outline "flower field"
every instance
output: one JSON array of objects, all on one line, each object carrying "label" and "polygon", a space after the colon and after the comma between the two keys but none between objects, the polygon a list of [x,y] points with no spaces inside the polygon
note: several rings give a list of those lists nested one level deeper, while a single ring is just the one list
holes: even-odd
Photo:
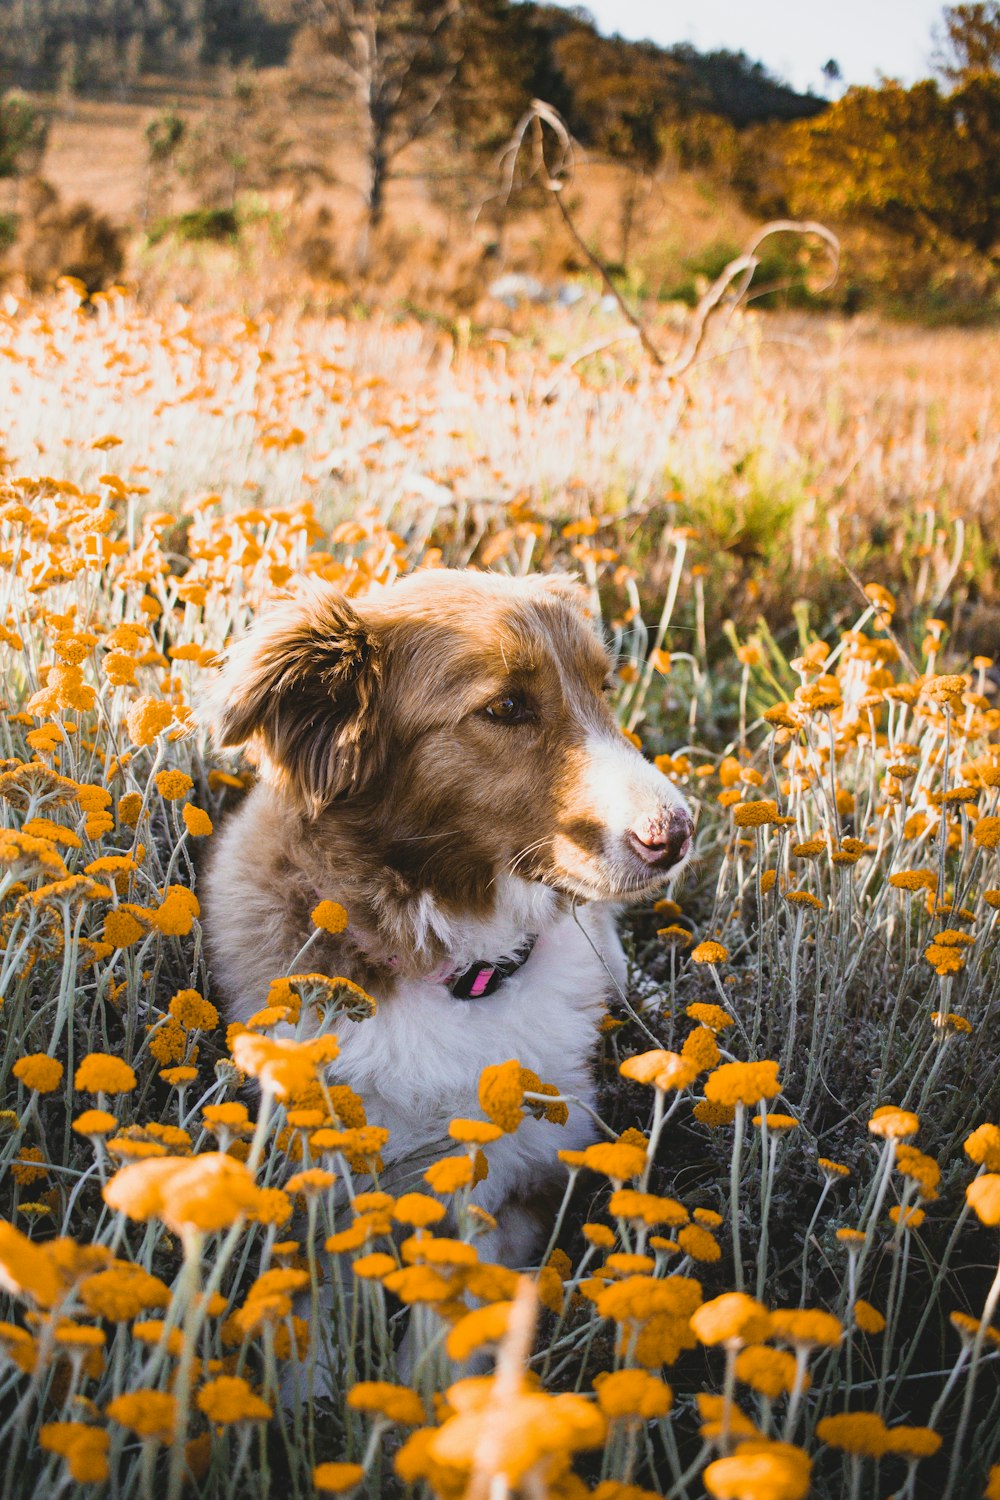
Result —
[{"label": "flower field", "polygon": [[[750,318],[731,324],[729,358],[667,385],[630,356],[564,365],[569,333],[509,342],[417,327],[139,310],[117,292],[85,306],[71,283],[53,300],[0,311],[4,465],[0,475],[0,863],[2,1095],[0,1099],[0,1462],[5,1496],[392,1496],[758,1500],[1000,1497],[1000,714],[988,642],[967,621],[996,598],[996,431],[989,352],[942,335],[933,368],[912,377],[890,342],[851,346],[833,324],[774,341]],[[594,1144],[563,1155],[569,1181],[540,1264],[519,1273],[479,1257],[487,1217],[474,1200],[493,1143],[530,1115],[549,1119],[556,1154],[565,1101],[511,1058],[483,1072],[478,1118],[453,1120],[438,1163],[381,1181],[382,1131],[336,1074],[337,1030],[365,1023],[379,1000],[328,974],[275,975],[248,1025],[225,1025],[204,957],[197,886],[216,827],[253,779],[240,761],[212,751],[198,705],[227,642],[268,598],[309,573],[354,593],[416,567],[578,570],[617,650],[619,720],[697,808],[696,869],[672,895],[624,918],[631,979],[602,1022]],[[314,922],[337,930],[352,914],[323,901]]]}]

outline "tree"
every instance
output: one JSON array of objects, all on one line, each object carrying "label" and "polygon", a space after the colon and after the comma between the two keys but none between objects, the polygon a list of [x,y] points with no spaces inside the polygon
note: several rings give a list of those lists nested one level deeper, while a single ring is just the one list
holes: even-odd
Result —
[{"label": "tree", "polygon": [[960,87],[975,77],[985,74],[1000,75],[1000,0],[985,0],[985,3],[968,3],[947,7],[944,12],[935,61],[939,73],[952,87]]},{"label": "tree", "polygon": [[816,215],[842,221],[858,221],[881,226],[919,242],[933,242],[943,235],[988,252],[1000,234],[1000,76],[981,73],[947,95],[932,81],[923,81],[908,89],[890,80],[878,88],[852,88],[818,120],[796,123],[786,131],[784,150],[784,186],[788,210],[799,216]]},{"label": "tree", "polygon": [[48,134],[48,122],[28,99],[20,94],[12,92],[0,98],[0,178],[16,178],[37,173],[44,155]]},{"label": "tree", "polygon": [[364,205],[364,223],[358,250],[359,265],[366,266],[372,239],[384,217],[386,187],[403,152],[427,133],[439,113],[448,90],[456,77],[460,56],[458,23],[464,0],[270,0],[276,16],[299,23],[294,55],[299,71],[311,74],[312,83],[324,83],[343,103],[362,158],[362,181],[356,184]]}]

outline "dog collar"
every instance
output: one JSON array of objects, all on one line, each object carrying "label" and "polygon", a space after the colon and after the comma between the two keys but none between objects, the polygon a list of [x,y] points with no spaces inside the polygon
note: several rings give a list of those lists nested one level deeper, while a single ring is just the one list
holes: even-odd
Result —
[{"label": "dog collar", "polygon": [[522,968],[532,954],[537,938],[532,934],[515,955],[509,959],[493,962],[477,961],[463,971],[446,977],[444,981],[453,997],[464,1002],[488,997],[493,994],[505,980]]}]

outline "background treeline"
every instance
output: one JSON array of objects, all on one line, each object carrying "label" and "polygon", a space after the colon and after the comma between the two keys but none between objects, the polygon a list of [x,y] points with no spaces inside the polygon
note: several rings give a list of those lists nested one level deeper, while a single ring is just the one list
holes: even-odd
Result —
[{"label": "background treeline", "polygon": [[[616,184],[591,238],[602,255],[637,293],[689,300],[737,248],[736,225],[773,216],[819,217],[845,237],[845,274],[826,301],[850,310],[873,300],[929,316],[989,317],[1000,305],[1000,8],[998,0],[946,8],[938,32],[934,77],[908,87],[889,79],[835,99],[798,93],[745,54],[604,38],[585,10],[503,0],[0,0],[0,175],[14,180],[44,173],[48,123],[85,99],[143,103],[144,184],[133,223],[149,238],[240,235],[248,195],[291,189],[297,239],[313,269],[377,276],[379,239],[405,228],[393,205],[394,182],[410,183],[407,213],[414,218],[413,183],[443,216],[441,234],[466,240],[494,256],[488,270],[577,271],[575,259],[499,255],[484,206],[493,159],[531,99],[543,98],[559,110],[590,161],[614,164]],[[680,254],[656,229],[670,215],[682,177],[734,211],[720,214],[720,234]],[[811,301],[807,270],[793,257],[770,268],[785,300]],[[25,204],[40,201],[37,191],[17,196],[7,238],[23,237]],[[506,204],[507,213],[538,211],[527,187]],[[833,59],[822,70],[830,93],[840,77]],[[352,210],[328,198],[338,190],[352,194]]]}]

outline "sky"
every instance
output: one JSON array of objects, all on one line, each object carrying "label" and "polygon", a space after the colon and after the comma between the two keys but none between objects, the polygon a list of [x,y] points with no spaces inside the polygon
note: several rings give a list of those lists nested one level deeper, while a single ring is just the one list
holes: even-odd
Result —
[{"label": "sky", "polygon": [[881,72],[910,82],[929,75],[933,48],[932,29],[940,19],[944,0],[837,0],[834,5],[815,0],[583,0],[602,32],[617,32],[630,39],[649,38],[662,44],[689,41],[701,50],[742,50],[800,89],[820,87],[822,64],[831,57],[838,60],[846,83],[873,83]]}]

